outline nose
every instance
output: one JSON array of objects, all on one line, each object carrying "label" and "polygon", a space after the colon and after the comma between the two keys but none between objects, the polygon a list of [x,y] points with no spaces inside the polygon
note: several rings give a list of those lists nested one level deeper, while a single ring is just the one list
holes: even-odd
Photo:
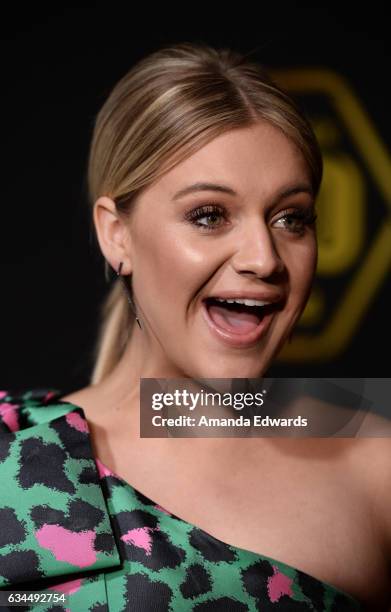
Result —
[{"label": "nose", "polygon": [[264,222],[260,218],[248,222],[246,228],[242,228],[235,255],[232,260],[232,264],[235,270],[241,274],[253,274],[261,278],[265,278],[282,273],[285,267],[285,265],[275,247],[271,233]]}]

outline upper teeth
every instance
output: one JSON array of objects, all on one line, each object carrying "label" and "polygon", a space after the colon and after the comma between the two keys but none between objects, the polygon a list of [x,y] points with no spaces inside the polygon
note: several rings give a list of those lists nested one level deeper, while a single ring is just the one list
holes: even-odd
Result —
[{"label": "upper teeth", "polygon": [[249,306],[263,306],[269,303],[265,301],[256,300],[252,299],[231,299],[215,298],[216,300],[221,302],[236,303],[243,304]]}]

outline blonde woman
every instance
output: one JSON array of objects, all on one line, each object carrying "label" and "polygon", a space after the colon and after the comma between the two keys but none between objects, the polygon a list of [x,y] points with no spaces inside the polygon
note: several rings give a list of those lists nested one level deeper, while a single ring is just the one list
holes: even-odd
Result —
[{"label": "blonde woman", "polygon": [[322,177],[322,158],[314,133],[295,102],[273,82],[260,65],[234,51],[184,42],[157,51],[137,63],[114,88],[96,119],[89,159],[88,178],[92,219],[106,268],[118,274],[103,306],[91,384],[64,397],[58,390],[37,389],[21,393],[2,391],[2,482],[12,482],[11,492],[1,502],[2,535],[0,568],[1,588],[48,588],[69,598],[58,608],[75,611],[299,611],[386,610],[391,598],[390,578],[391,524],[382,489],[390,476],[388,439],[174,438],[141,438],[139,434],[139,383],[141,378],[261,378],[291,334],[308,300],[317,262],[315,204]]}]

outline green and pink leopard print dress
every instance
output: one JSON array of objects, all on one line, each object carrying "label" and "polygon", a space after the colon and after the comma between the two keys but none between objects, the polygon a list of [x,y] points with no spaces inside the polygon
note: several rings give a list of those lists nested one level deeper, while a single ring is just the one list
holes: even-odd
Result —
[{"label": "green and pink leopard print dress", "polygon": [[227,544],[158,505],[104,466],[93,454],[87,420],[82,408],[59,399],[62,394],[54,389],[36,389],[27,391],[0,391],[0,589],[41,591],[51,589],[69,595],[67,604],[43,604],[6,609],[62,612],[114,612],[133,611],[162,612],[236,612],[307,611],[342,612],[362,609],[360,604],[348,594],[293,567],[266,556]]}]

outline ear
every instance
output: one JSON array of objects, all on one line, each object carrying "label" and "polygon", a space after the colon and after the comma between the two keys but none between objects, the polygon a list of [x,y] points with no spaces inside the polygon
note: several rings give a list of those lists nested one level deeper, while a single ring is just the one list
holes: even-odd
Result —
[{"label": "ear", "polygon": [[118,270],[120,262],[123,262],[121,274],[131,274],[130,241],[130,236],[129,229],[125,222],[116,209],[115,202],[110,198],[106,196],[100,196],[94,204],[93,215],[93,219],[100,248],[104,257],[114,270]]}]

